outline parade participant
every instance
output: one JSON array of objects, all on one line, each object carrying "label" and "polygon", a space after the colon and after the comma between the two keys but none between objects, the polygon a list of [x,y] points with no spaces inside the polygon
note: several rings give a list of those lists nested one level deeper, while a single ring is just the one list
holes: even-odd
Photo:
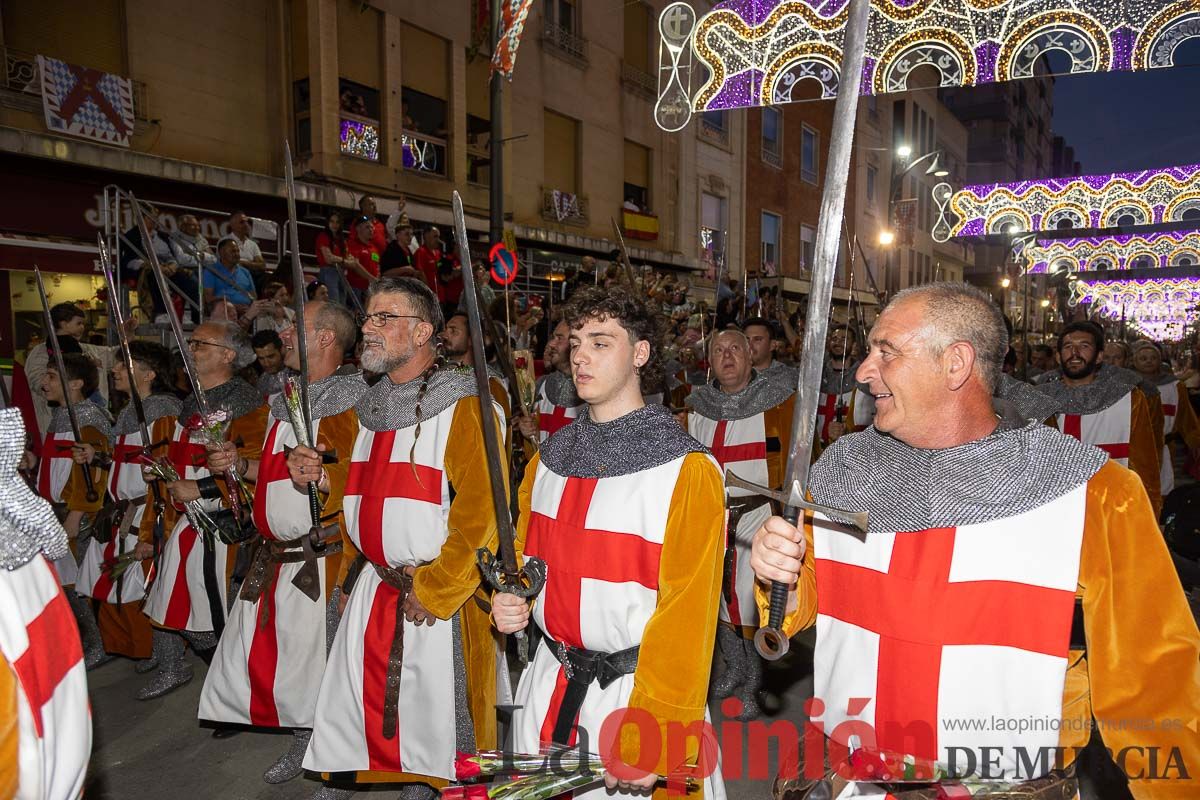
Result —
[{"label": "parade participant", "polygon": [[576,418],[582,411],[584,404],[577,393],[571,377],[571,370],[569,342],[569,327],[565,321],[560,321],[554,327],[545,349],[545,359],[547,372],[538,383],[534,408],[536,420],[525,417],[517,418],[517,425],[528,440],[535,436],[542,442]]},{"label": "parade participant", "polygon": [[1060,377],[1038,384],[1038,388],[1049,395],[1058,405],[1059,412],[1054,421],[1060,430],[1084,443],[1098,447],[1119,463],[1130,468],[1141,478],[1156,514],[1161,508],[1160,477],[1161,441],[1156,432],[1151,405],[1142,387],[1146,385],[1137,374],[1105,363],[1103,330],[1095,322],[1077,321],[1066,325],[1059,334],[1057,345],[1062,373]]},{"label": "parade participant", "polygon": [[781,342],[769,320],[762,317],[752,317],[743,322],[741,329],[745,334],[750,346],[751,366],[757,373],[780,380],[779,382],[788,386],[794,391],[797,381],[797,372],[795,368],[776,359]]},{"label": "parade participant", "polygon": [[[869,532],[862,540],[820,518],[802,531],[774,516],[756,533],[751,563],[759,580],[790,586],[785,634],[817,625],[812,723],[827,736],[834,774],[815,764],[777,785],[777,795],[797,798],[886,796],[898,799],[975,796],[952,778],[983,780],[988,798],[1077,797],[1072,761],[1096,724],[1107,748],[1121,756],[1136,800],[1196,797],[1195,765],[1200,763],[1200,739],[1186,726],[1129,726],[1129,720],[1191,719],[1200,703],[1200,638],[1144,490],[1137,476],[1101,451],[1033,420],[1018,417],[992,399],[1007,346],[1002,316],[989,296],[971,285],[938,283],[907,290],[894,297],[871,331],[869,355],[856,373],[877,400],[874,427],[839,438],[814,465],[809,486],[814,502],[869,514]],[[1029,726],[994,726],[997,720],[1033,720]],[[759,608],[768,604],[764,582]]]},{"label": "parade participant", "polygon": [[[86,467],[74,461],[85,445],[102,454],[107,452],[111,421],[105,412],[86,398],[97,390],[98,368],[88,357],[78,353],[64,353],[62,357],[69,384],[65,390],[56,370],[50,369],[42,377],[41,392],[53,412],[42,447],[37,484],[38,494],[56,506],[73,547],[85,553],[86,541],[92,518],[102,508],[103,496],[98,490],[95,499],[89,500],[86,491],[85,470],[90,472],[93,486],[101,490],[105,473],[89,459]],[[88,670],[107,660],[94,612],[90,603],[75,592],[79,568],[75,554],[54,561],[54,565],[80,627]],[[79,423],[80,438],[75,440],[66,403],[72,406]]]},{"label": "parade participant", "polygon": [[821,384],[822,399],[819,405],[816,426],[821,446],[827,446],[844,433],[862,429],[870,425],[875,412],[873,399],[863,386],[856,382],[855,376],[862,359],[854,359],[852,351],[857,341],[857,333],[851,325],[830,330],[826,346],[827,358]]},{"label": "parade participant", "polygon": [[[217,536],[203,536],[181,512],[175,520],[160,557],[159,571],[143,609],[154,625],[154,656],[159,667],[152,680],[136,694],[141,701],[156,698],[191,681],[194,668],[185,660],[184,639],[201,659],[210,660],[225,621],[231,548]],[[254,354],[243,331],[234,322],[210,321],[196,327],[187,342],[210,413],[225,415],[226,439],[243,442],[242,456],[257,458],[264,434],[267,409],[258,390],[234,374],[253,360]],[[225,493],[231,490],[206,466],[206,433],[201,430],[200,407],[194,393],[184,400],[168,446],[168,457],[181,479],[165,485],[176,505],[197,499],[208,513],[228,519],[228,514],[221,514]]]},{"label": "parade participant", "polygon": [[[750,353],[754,350],[746,335],[734,328],[716,332],[709,342],[709,359],[714,377],[713,383],[695,387],[685,403],[689,407],[686,422],[688,432],[709,449],[721,467],[743,479],[778,489],[784,476],[784,444],[790,441],[796,382],[790,385],[752,369]],[[711,684],[716,697],[726,697],[738,689],[743,706],[742,719],[755,719],[760,713],[758,694],[762,681],[762,661],[751,643],[760,622],[754,596],[754,575],[749,563],[753,534],[772,512],[769,500],[729,486],[727,506],[729,510],[723,580],[723,593],[716,638],[725,663],[725,672]]]},{"label": "parade participant", "polygon": [[37,497],[17,472],[27,436],[18,409],[0,409],[0,797],[27,800],[56,800],[81,797],[92,744],[92,726],[83,653],[70,608],[51,563],[71,558],[66,532],[45,499]]},{"label": "parade participant", "polygon": [[[473,356],[470,329],[466,311],[457,311],[447,317],[441,336],[441,351],[448,362],[465,367],[473,367]],[[501,426],[505,428],[507,420],[511,414],[511,400],[504,376],[490,361],[487,365],[491,395],[502,411],[501,418]],[[490,351],[489,360],[494,354],[494,348],[489,340],[485,345],[485,353]]]},{"label": "parade participant", "polygon": [[[99,602],[98,621],[105,652],[144,661],[134,668],[143,673],[152,667],[152,627],[141,609],[147,586],[146,580],[154,555],[153,524],[142,525],[143,517],[155,517],[154,498],[150,496],[143,472],[143,456],[163,456],[182,405],[170,389],[170,356],[165,347],[154,342],[134,341],[128,345],[134,366],[132,387],[141,400],[149,442],[144,442],[134,402],[129,402],[118,415],[110,433],[110,443],[106,449],[111,454],[106,511],[92,524],[93,535],[81,565],[76,592]],[[113,368],[114,388],[128,396],[131,390],[130,373],[123,359]],[[88,445],[77,449],[76,464],[91,463],[97,456],[96,449]],[[125,568],[117,578],[112,577],[112,568],[119,565],[118,559],[131,556],[141,562]]]},{"label": "parade participant", "polygon": [[[347,532],[365,563],[352,590],[329,657],[317,703],[313,735],[303,766],[317,772],[359,771],[358,780],[412,783],[411,797],[430,797],[454,778],[455,750],[489,749],[496,745],[496,659],[476,559],[477,548],[495,548],[496,530],[474,377],[469,371],[444,368],[435,346],[443,320],[434,292],[416,278],[386,279],[374,283],[368,294],[361,361],[364,369],[384,376],[363,395],[356,407],[360,427],[349,460],[343,503]],[[294,482],[317,481],[323,492],[330,488],[330,472],[311,449],[297,448],[288,462]],[[325,786],[318,797],[346,797],[349,791]]]},{"label": "parade participant", "polygon": [[[1192,455],[1200,453],[1200,423],[1190,401],[1188,393],[1180,381],[1169,369],[1165,369],[1161,351],[1155,343],[1143,340],[1133,344],[1132,366],[1144,380],[1156,385],[1160,394],[1161,407],[1164,417],[1164,437],[1181,439]],[[1161,494],[1164,499],[1174,488],[1175,484],[1173,456],[1169,442],[1164,445],[1160,475]]]},{"label": "parade participant", "polygon": [[[604,784],[623,793],[645,793],[686,764],[697,764],[697,741],[689,739],[685,752],[667,752],[665,731],[704,720],[721,576],[724,493],[720,468],[695,440],[685,433],[662,406],[644,406],[640,383],[661,368],[658,324],[653,313],[626,289],[583,288],[565,313],[570,327],[570,365],[581,398],[588,404],[575,421],[545,441],[528,468],[520,490],[518,549],[546,561],[547,583],[532,605],[512,594],[496,594],[492,602],[497,629],[506,634],[526,628],[532,615],[545,637],[521,679],[515,701],[513,749],[531,753],[550,745],[577,745],[587,752],[601,750],[601,727],[620,720],[612,750],[600,754],[611,767]],[[719,771],[710,763],[702,794],[712,799],[725,797]],[[603,786],[575,797],[603,798]],[[617,762],[645,767],[649,769],[621,769]]]},{"label": "parade participant", "polygon": [[[305,307],[310,404],[319,448],[343,458],[324,467],[330,478],[321,509],[322,521],[331,527],[324,539],[310,540],[312,524],[306,487],[293,485],[286,460],[297,439],[285,396],[277,393],[271,400],[271,418],[260,460],[242,459],[233,443],[226,443],[220,452],[208,452],[209,469],[218,472],[235,465],[255,483],[254,520],[263,541],[259,544],[208,673],[200,699],[199,718],[224,723],[295,729],[289,750],[264,773],[266,783],[283,783],[299,775],[313,724],[313,717],[326,659],[327,642],[331,642],[338,618],[338,586],[345,576],[346,559],[340,518],[350,454],[358,431],[358,419],[353,407],[367,387],[357,369],[341,369],[343,353],[355,344],[356,328],[352,314],[342,306],[317,302]],[[299,374],[300,366],[295,327],[282,332],[285,365]]]}]

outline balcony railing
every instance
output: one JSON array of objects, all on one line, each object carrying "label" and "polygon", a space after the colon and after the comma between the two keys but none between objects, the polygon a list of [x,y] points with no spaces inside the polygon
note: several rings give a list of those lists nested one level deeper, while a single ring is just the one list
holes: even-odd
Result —
[{"label": "balcony railing", "polygon": [[726,114],[721,114],[722,123],[717,123],[716,121],[709,119],[707,115],[702,115],[698,129],[700,138],[727,148],[729,144],[729,139],[728,120]]},{"label": "balcony railing", "polygon": [[542,41],[547,50],[563,57],[579,66],[586,66],[588,62],[588,41],[574,32],[548,20],[544,23]]},{"label": "balcony railing", "polygon": [[655,100],[657,93],[656,80],[654,76],[642,69],[622,61],[621,68],[621,78],[623,86],[632,92],[650,100]]},{"label": "balcony railing", "polygon": [[[585,226],[589,219],[589,206],[587,198],[546,188],[543,192],[542,218],[562,225]],[[559,198],[556,203],[556,192]]]},{"label": "balcony railing", "polygon": [[446,159],[447,147],[446,140],[429,136],[405,129],[401,136],[403,168],[407,170],[447,177]]},{"label": "balcony railing", "polygon": [[[13,93],[6,99],[15,100],[21,96],[27,96],[33,102],[40,106],[42,87],[36,54],[20,51],[0,45],[0,53],[3,57],[4,71],[0,89]],[[141,122],[149,121],[148,93],[146,84],[140,81],[132,80],[133,107],[135,120]],[[30,105],[20,102],[9,102],[8,105]]]},{"label": "balcony railing", "polygon": [[767,147],[763,147],[761,151],[761,161],[766,165],[782,169],[782,156],[778,149],[773,150]]}]

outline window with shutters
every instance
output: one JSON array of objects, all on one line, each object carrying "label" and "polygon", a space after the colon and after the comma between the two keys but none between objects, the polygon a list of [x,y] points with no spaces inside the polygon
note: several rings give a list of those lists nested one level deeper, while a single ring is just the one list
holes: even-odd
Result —
[{"label": "window with shutters", "polygon": [[622,73],[622,82],[625,87],[651,99],[655,97],[657,92],[656,81],[652,71],[652,12],[649,6],[637,0],[627,0],[624,5],[624,31]]},{"label": "window with shutters", "polygon": [[468,181],[480,185],[490,185],[490,60],[486,53],[471,54],[468,49],[466,60],[467,146],[468,170]]},{"label": "window with shutters", "polygon": [[624,187],[625,208],[647,214],[651,213],[650,202],[650,149],[629,140],[624,141],[624,162],[625,166]]},{"label": "window with shutters", "polygon": [[803,181],[813,184],[818,183],[819,153],[819,133],[814,129],[804,125],[802,129],[801,150],[801,176]]},{"label": "window with shutters", "polygon": [[761,258],[760,267],[769,274],[773,273],[778,274],[780,261],[780,237],[782,226],[782,219],[780,215],[764,210],[761,215]]},{"label": "window with shutters", "polygon": [[813,265],[815,249],[815,229],[807,225],[802,225],[800,230],[801,250],[801,254],[800,267],[802,271],[812,269]]},{"label": "window with shutters", "polygon": [[450,47],[447,40],[415,27],[403,25],[401,39],[403,132],[402,137],[402,160],[405,169],[443,176],[449,175],[446,157],[448,151],[449,99],[451,78]]},{"label": "window with shutters", "polygon": [[724,248],[724,238],[727,225],[726,218],[726,198],[702,191],[701,196],[701,217],[700,242],[702,249],[709,250],[715,253],[721,253]]},{"label": "window with shutters", "polygon": [[761,159],[764,163],[777,168],[782,168],[782,112],[774,107],[763,107],[761,111],[762,140],[761,145]]}]

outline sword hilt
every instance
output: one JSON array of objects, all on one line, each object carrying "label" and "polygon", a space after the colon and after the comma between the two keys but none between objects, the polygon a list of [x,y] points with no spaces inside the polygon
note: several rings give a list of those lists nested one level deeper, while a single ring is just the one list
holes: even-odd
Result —
[{"label": "sword hilt", "polygon": [[[786,610],[789,588],[786,584],[778,581],[771,581],[768,625],[755,632],[754,645],[760,656],[769,661],[779,660],[788,652],[790,645],[788,637],[783,633],[782,628]],[[799,519],[799,509],[788,506],[782,518],[795,527]]]},{"label": "sword hilt", "polygon": [[[503,563],[488,548],[479,548],[476,552],[477,562],[485,579],[495,590],[527,599],[540,593],[546,582],[546,564],[541,558],[527,556],[522,567],[515,571],[507,569]],[[518,631],[513,636],[519,640],[525,638],[524,631]]]}]

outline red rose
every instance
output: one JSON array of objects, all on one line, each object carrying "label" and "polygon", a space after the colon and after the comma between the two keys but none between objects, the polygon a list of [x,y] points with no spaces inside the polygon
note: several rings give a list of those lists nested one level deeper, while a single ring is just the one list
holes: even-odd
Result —
[{"label": "red rose", "polygon": [[441,800],[487,800],[488,796],[487,786],[479,784],[462,786],[449,786],[441,790]]},{"label": "red rose", "polygon": [[518,357],[515,361],[515,365],[517,369],[524,369],[526,366],[526,359],[523,357]]},{"label": "red rose", "polygon": [[482,771],[473,754],[457,751],[455,759],[455,766],[456,780],[461,782],[473,779],[481,775]]}]

